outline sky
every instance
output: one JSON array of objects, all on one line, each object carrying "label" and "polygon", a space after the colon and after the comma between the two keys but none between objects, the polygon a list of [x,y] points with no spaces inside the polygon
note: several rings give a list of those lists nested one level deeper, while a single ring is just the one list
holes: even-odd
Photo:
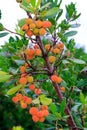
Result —
[{"label": "sky", "polygon": [[[4,27],[8,28],[10,30],[14,31],[15,27],[16,23],[17,25],[17,20],[23,18],[27,17],[26,13],[20,8],[18,3],[16,3],[16,0],[4,0],[0,1],[0,9],[2,13],[2,17],[1,22],[3,23]],[[64,9],[65,9],[65,5],[69,4],[71,2],[76,3],[76,6],[78,13],[81,13],[81,15],[79,19],[78,18],[77,22],[82,25],[80,27],[76,29],[78,31],[78,35],[77,33],[74,38],[79,48],[80,46],[84,47],[84,48],[87,53],[87,10],[86,12],[87,8],[87,2],[86,0],[82,1],[84,0],[63,0],[61,8],[62,7]],[[4,44],[5,42],[5,40],[6,42],[8,38],[7,36],[3,38],[0,38],[0,46]],[[65,13],[64,14],[65,16]]]}]

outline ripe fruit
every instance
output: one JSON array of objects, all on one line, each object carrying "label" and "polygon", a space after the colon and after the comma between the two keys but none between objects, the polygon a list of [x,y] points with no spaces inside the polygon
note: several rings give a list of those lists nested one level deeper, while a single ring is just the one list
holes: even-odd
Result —
[{"label": "ripe fruit", "polygon": [[32,23],[29,25],[30,29],[34,29],[36,27],[35,23]]},{"label": "ripe fruit", "polygon": [[26,24],[28,24],[28,25],[32,23],[34,21],[30,18],[27,18],[26,20]]},{"label": "ripe fruit", "polygon": [[46,50],[49,50],[51,46],[49,45],[51,44],[46,44],[45,47]]},{"label": "ripe fruit", "polygon": [[53,53],[56,54],[60,54],[61,53],[60,49],[56,48],[54,50],[53,48]]},{"label": "ripe fruit", "polygon": [[52,81],[56,83],[61,83],[62,82],[62,78],[57,76],[58,75],[52,75],[51,78]]},{"label": "ripe fruit", "polygon": [[27,31],[28,29],[28,25],[26,24],[25,23],[22,27],[23,32],[24,31]]},{"label": "ripe fruit", "polygon": [[37,55],[35,56],[40,56],[41,54],[41,50],[40,49],[36,49],[35,54]]},{"label": "ripe fruit", "polygon": [[19,101],[18,97],[14,96],[12,99],[13,102],[16,103]]},{"label": "ripe fruit", "polygon": [[37,88],[36,88],[34,92],[35,92],[36,96],[37,95],[41,94],[41,89]]},{"label": "ripe fruit", "polygon": [[48,59],[50,63],[54,63],[56,61],[56,57],[54,56],[49,56]]},{"label": "ripe fruit", "polygon": [[53,24],[49,21],[43,21],[43,28],[50,28],[52,25]]},{"label": "ripe fruit", "polygon": [[43,22],[39,20],[35,21],[35,23],[37,28],[41,28],[43,24]]},{"label": "ripe fruit", "polygon": [[27,96],[26,102],[27,104],[31,104],[32,103],[32,99],[28,97]]},{"label": "ripe fruit", "polygon": [[22,77],[19,79],[19,83],[23,85],[26,85],[27,81],[27,78],[26,77]]},{"label": "ripe fruit", "polygon": [[23,73],[26,71],[26,67],[25,66],[21,66],[20,68],[20,72]]},{"label": "ripe fruit", "polygon": [[20,103],[22,108],[27,108],[27,104],[21,101]]},{"label": "ripe fruit", "polygon": [[22,96],[23,98],[22,94],[18,93],[17,92],[16,96],[20,102],[21,99],[22,101]]},{"label": "ripe fruit", "polygon": [[33,82],[33,77],[32,76],[28,76],[27,79],[28,82],[31,83]]},{"label": "ripe fruit", "polygon": [[58,43],[57,46],[59,49],[63,49],[64,48],[64,44],[62,43]]},{"label": "ripe fruit", "polygon": [[39,122],[44,122],[45,118],[44,117],[40,117],[42,118],[39,118]]},{"label": "ripe fruit", "polygon": [[34,33],[30,30],[29,30],[26,32],[27,36],[31,37],[33,34]]},{"label": "ripe fruit", "polygon": [[39,110],[35,107],[31,107],[29,111],[30,114],[33,115],[37,115],[38,111]]},{"label": "ripe fruit", "polygon": [[30,90],[34,91],[35,87],[34,84],[31,84],[29,87]]},{"label": "ripe fruit", "polygon": [[60,88],[61,92],[65,92],[66,88],[65,90],[65,87],[61,86]]},{"label": "ripe fruit", "polygon": [[34,49],[38,49],[39,48],[37,44],[35,44],[34,47]]},{"label": "ripe fruit", "polygon": [[42,110],[39,110],[37,113],[37,117],[41,118],[42,116],[43,118],[44,114]]},{"label": "ripe fruit", "polygon": [[34,122],[38,122],[39,120],[39,119],[35,114],[34,116],[33,114],[32,119]]},{"label": "ripe fruit", "polygon": [[40,28],[42,29],[39,29],[39,33],[41,36],[45,35],[46,31],[44,28]]},{"label": "ripe fruit", "polygon": [[27,3],[31,2],[29,1],[31,0],[26,0]]},{"label": "ripe fruit", "polygon": [[44,116],[48,116],[49,114],[48,110],[43,110],[43,114]]}]

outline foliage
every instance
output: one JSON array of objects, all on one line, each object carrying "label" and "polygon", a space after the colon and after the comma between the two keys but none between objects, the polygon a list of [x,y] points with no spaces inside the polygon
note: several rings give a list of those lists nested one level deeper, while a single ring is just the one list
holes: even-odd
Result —
[{"label": "foliage", "polygon": [[[66,130],[69,129],[84,130],[87,126],[87,98],[86,94],[87,76],[87,55],[82,48],[76,48],[74,39],[69,39],[77,33],[77,31],[71,29],[79,27],[75,20],[81,15],[78,14],[74,3],[70,3],[69,5],[66,5],[66,15],[64,20],[59,20],[63,13],[63,9],[61,7],[62,0],[58,1],[59,0],[43,0],[45,1],[38,0],[36,3],[36,0],[17,0],[18,3],[20,3],[20,7],[26,11],[28,18],[23,18],[25,19],[18,20],[18,25],[16,25],[16,32],[11,32],[16,34],[15,38],[10,37],[7,43],[1,47],[0,52],[0,75],[1,97],[0,95],[1,101],[0,106],[1,116],[2,120],[0,125],[2,130],[11,128],[16,129],[22,129],[22,126],[26,130],[30,129],[35,130],[35,129],[46,130],[62,129]],[[2,23],[0,24],[4,27],[1,30],[0,37],[3,37],[9,34],[10,30],[6,29]],[[0,19],[1,17],[1,11],[0,13]],[[14,103],[11,102],[11,98],[12,100]]]}]

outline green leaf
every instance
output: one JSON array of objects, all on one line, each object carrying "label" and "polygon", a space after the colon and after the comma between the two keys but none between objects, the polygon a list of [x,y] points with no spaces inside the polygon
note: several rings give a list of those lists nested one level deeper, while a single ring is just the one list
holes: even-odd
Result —
[{"label": "green leaf", "polygon": [[40,102],[44,105],[50,105],[52,103],[52,99],[48,98],[44,95],[40,95],[39,98],[40,98]]},{"label": "green leaf", "polygon": [[65,108],[66,104],[66,100],[65,99],[61,102],[60,107],[60,112],[62,116],[64,113]]},{"label": "green leaf", "polygon": [[86,71],[87,71],[87,66],[85,67],[81,70],[81,72]]},{"label": "green leaf", "polygon": [[25,24],[25,22],[26,18],[24,18],[18,21],[18,26],[21,27]]},{"label": "green leaf", "polygon": [[34,7],[35,7],[36,1],[37,0],[30,0],[31,5]]},{"label": "green leaf", "polygon": [[71,28],[76,28],[80,27],[80,24],[76,23],[77,24],[73,24],[72,23]]},{"label": "green leaf", "polygon": [[58,12],[56,19],[57,20],[60,18],[63,12],[63,9],[59,9]]},{"label": "green leaf", "polygon": [[80,100],[84,106],[85,103],[85,98],[82,92],[80,92]]},{"label": "green leaf", "polygon": [[55,16],[58,12],[59,7],[58,9],[58,7],[53,7],[52,9],[48,10],[44,16],[47,17],[51,17]]},{"label": "green leaf", "polygon": [[2,23],[0,23],[0,31],[3,31],[4,29]]},{"label": "green leaf", "polygon": [[5,33],[0,33],[0,38],[1,38],[8,35],[10,33],[6,32],[3,32]]},{"label": "green leaf", "polygon": [[45,118],[50,122],[58,120],[57,119],[57,117],[55,115],[51,114],[50,114]]},{"label": "green leaf", "polygon": [[1,75],[0,73],[0,82],[4,82],[10,79],[11,77],[11,75]]},{"label": "green leaf", "polygon": [[40,102],[39,98],[37,98],[33,100],[32,103],[36,104],[40,104]]},{"label": "green leaf", "polygon": [[67,59],[77,64],[86,64],[86,62],[80,59],[72,58],[74,59],[69,58]]},{"label": "green leaf", "polygon": [[1,71],[0,70],[0,75],[4,75],[2,76],[9,74],[7,72]]},{"label": "green leaf", "polygon": [[40,5],[42,0],[38,0],[37,5],[36,3],[36,7],[37,9]]},{"label": "green leaf", "polygon": [[1,9],[0,11],[0,20],[1,18]]},{"label": "green leaf", "polygon": [[22,86],[20,85],[17,86],[12,88],[7,92],[7,95],[11,95],[16,93]]},{"label": "green leaf", "polygon": [[65,37],[69,37],[73,36],[77,34],[77,31],[70,31],[64,34]]},{"label": "green leaf", "polygon": [[53,103],[51,103],[50,106],[50,110],[54,115],[57,111],[57,108],[55,104]]},{"label": "green leaf", "polygon": [[15,63],[19,66],[24,64],[24,60],[14,60]]},{"label": "green leaf", "polygon": [[77,85],[79,87],[86,86],[87,84],[87,79],[83,79],[79,81]]}]

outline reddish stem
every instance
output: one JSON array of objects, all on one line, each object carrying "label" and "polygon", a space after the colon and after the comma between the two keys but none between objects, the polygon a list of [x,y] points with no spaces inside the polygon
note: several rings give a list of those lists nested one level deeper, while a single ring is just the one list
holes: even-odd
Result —
[{"label": "reddish stem", "polygon": [[[47,68],[49,71],[48,76],[51,77],[54,73],[52,67],[51,67],[49,62],[48,59],[48,58],[44,50],[44,49],[40,36],[37,36],[36,39],[39,46],[42,52],[43,57],[45,61]],[[67,122],[68,126],[72,127],[71,128],[71,130],[79,130],[76,125],[74,121],[70,111],[68,105],[66,105],[65,112],[69,117],[68,116]],[[64,98],[61,92],[58,84],[53,82],[52,82],[57,94],[59,99],[60,99],[61,102]]]}]

